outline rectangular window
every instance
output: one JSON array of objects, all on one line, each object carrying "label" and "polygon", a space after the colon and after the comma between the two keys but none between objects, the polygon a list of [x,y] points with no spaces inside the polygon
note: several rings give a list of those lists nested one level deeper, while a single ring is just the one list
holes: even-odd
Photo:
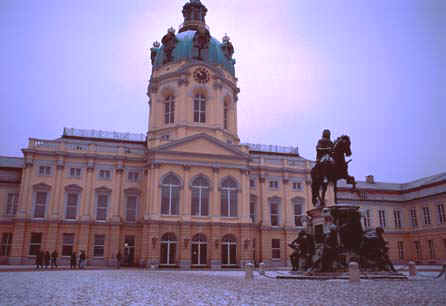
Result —
[{"label": "rectangular window", "polygon": [[445,213],[444,204],[440,204],[438,205],[437,205],[439,221],[440,224],[444,224],[446,222],[446,218]]},{"label": "rectangular window", "polygon": [[378,211],[379,215],[379,218],[380,226],[384,228],[386,227],[386,221],[385,212],[384,210],[380,210]]},{"label": "rectangular window", "polygon": [[17,212],[18,202],[18,193],[8,193],[6,211],[6,216],[15,216]]},{"label": "rectangular window", "polygon": [[228,217],[237,217],[238,210],[237,197],[237,191],[233,190],[222,190],[221,193],[221,216]]},{"label": "rectangular window", "polygon": [[401,224],[401,214],[399,210],[394,210],[394,220],[395,228],[397,229],[401,229],[402,225]]},{"label": "rectangular window", "polygon": [[423,207],[424,220],[424,224],[426,225],[430,225],[431,223],[431,216],[429,207]]},{"label": "rectangular window", "polygon": [[100,194],[97,197],[96,221],[105,221],[107,217],[108,196],[109,195],[104,194]]},{"label": "rectangular window", "polygon": [[70,168],[70,177],[75,178],[80,178],[81,176],[81,168]]},{"label": "rectangular window", "polygon": [[255,179],[251,179],[249,180],[250,188],[255,188],[256,187],[256,183]]},{"label": "rectangular window", "polygon": [[99,179],[108,180],[111,178],[111,171],[109,170],[99,170]]},{"label": "rectangular window", "polygon": [[224,102],[224,129],[228,129],[228,103],[226,102]]},{"label": "rectangular window", "polygon": [[206,121],[206,98],[202,95],[199,94],[195,97],[194,102],[194,122],[205,123]]},{"label": "rectangular window", "polygon": [[169,124],[174,123],[175,104],[173,96],[168,96],[170,97],[167,97],[165,105],[165,124]]},{"label": "rectangular window", "polygon": [[12,233],[3,233],[0,247],[0,256],[9,256],[12,242]]},{"label": "rectangular window", "polygon": [[256,197],[251,195],[250,198],[250,217],[252,222],[255,222],[256,220]]},{"label": "rectangular window", "polygon": [[69,193],[68,192],[67,197],[66,214],[65,219],[70,220],[75,220],[77,217],[77,212],[78,198],[78,194],[76,193]]},{"label": "rectangular window", "polygon": [[273,261],[275,258],[276,260],[281,258],[280,253],[280,239],[272,239],[272,257]]},{"label": "rectangular window", "polygon": [[277,189],[279,185],[278,182],[279,181],[270,181],[269,184],[270,188],[275,189]]},{"label": "rectangular window", "polygon": [[131,182],[137,182],[139,177],[139,173],[137,172],[128,172],[128,180]]},{"label": "rectangular window", "polygon": [[63,237],[62,256],[71,256],[73,251],[74,241],[74,239],[75,235],[71,233],[65,233],[64,232]]},{"label": "rectangular window", "polygon": [[404,259],[404,245],[403,241],[399,241],[397,242],[398,246],[398,249],[399,259],[402,260]]},{"label": "rectangular window", "polygon": [[299,182],[293,182],[292,185],[292,189],[295,190],[301,190],[301,183]]},{"label": "rectangular window", "polygon": [[42,240],[42,233],[31,233],[30,247],[29,251],[29,255],[37,255],[40,251]]},{"label": "rectangular window", "polygon": [[418,228],[418,224],[417,217],[416,208],[411,208],[410,211],[410,216],[412,227],[416,228],[417,226]]},{"label": "rectangular window", "polygon": [[371,218],[370,209],[368,209],[365,211],[364,220],[363,218],[364,222],[364,227],[366,228],[370,228],[371,226]]},{"label": "rectangular window", "polygon": [[429,249],[430,259],[435,259],[435,254],[434,241],[432,240],[428,240],[428,245]]},{"label": "rectangular window", "polygon": [[128,196],[127,199],[126,216],[126,220],[129,222],[134,222],[136,221],[137,207],[137,197],[135,196]]},{"label": "rectangular window", "polygon": [[93,256],[96,257],[104,257],[105,236],[106,235],[95,235],[94,243],[94,247]]},{"label": "rectangular window", "polygon": [[294,207],[294,215],[295,225],[296,227],[300,227],[303,226],[302,221],[303,208],[301,204],[295,204]]},{"label": "rectangular window", "polygon": [[279,226],[279,203],[270,203],[271,217],[271,225],[274,226]]},{"label": "rectangular window", "polygon": [[49,166],[39,166],[39,176],[50,176],[51,174],[51,167]]},{"label": "rectangular window", "polygon": [[36,196],[34,212],[34,218],[44,218],[46,209],[47,197],[48,193],[46,192],[36,192]]},{"label": "rectangular window", "polygon": [[422,252],[421,245],[420,241],[415,241],[414,244],[415,244],[416,256],[417,259],[420,260],[422,259]]}]

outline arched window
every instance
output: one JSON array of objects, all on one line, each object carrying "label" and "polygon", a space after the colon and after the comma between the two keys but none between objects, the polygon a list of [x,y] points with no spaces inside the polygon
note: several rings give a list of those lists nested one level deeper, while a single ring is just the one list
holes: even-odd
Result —
[{"label": "arched window", "polygon": [[223,236],[221,249],[222,253],[222,264],[223,266],[236,265],[237,261],[236,262],[237,254],[237,245],[235,237],[232,235],[228,234],[228,235]]},{"label": "arched window", "polygon": [[228,129],[228,119],[229,105],[228,101],[225,101],[224,104],[223,120],[224,124],[224,129]]},{"label": "arched window", "polygon": [[194,100],[194,122],[198,122],[202,123],[206,122],[206,97],[202,94],[196,94]]},{"label": "arched window", "polygon": [[177,240],[175,234],[171,233],[167,233],[162,236],[161,241],[161,249],[160,247],[161,253],[160,264],[165,265],[175,265],[176,263],[176,252]]},{"label": "arched window", "polygon": [[227,177],[229,178],[224,179],[221,186],[221,216],[232,217],[236,217],[238,208],[237,207],[237,196],[238,186],[237,182],[232,179],[233,178]]},{"label": "arched window", "polygon": [[302,218],[304,215],[304,199],[299,197],[297,197],[292,199],[292,202],[294,214],[295,226],[298,227],[303,226],[302,222]]},{"label": "arched window", "polygon": [[191,250],[192,254],[192,265],[207,265],[207,241],[206,237],[202,234],[198,234],[193,237],[192,242],[192,246]]},{"label": "arched window", "polygon": [[179,204],[180,190],[181,182],[174,174],[170,174],[164,178],[161,183],[161,215],[179,215]]},{"label": "arched window", "polygon": [[165,100],[165,124],[170,124],[174,123],[175,113],[175,97],[172,95],[168,95]]},{"label": "arched window", "polygon": [[191,188],[192,188],[192,200],[191,202],[192,210],[191,214],[194,216],[208,216],[209,212],[209,183],[205,176],[199,176],[193,180]]},{"label": "arched window", "polygon": [[270,211],[271,222],[271,226],[279,226],[280,224],[280,198],[276,197],[274,197],[269,199]]}]

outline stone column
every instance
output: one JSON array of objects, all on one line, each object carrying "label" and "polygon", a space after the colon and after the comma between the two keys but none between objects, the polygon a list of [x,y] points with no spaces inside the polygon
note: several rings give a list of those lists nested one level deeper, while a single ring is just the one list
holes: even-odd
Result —
[{"label": "stone column", "polygon": [[118,224],[121,220],[120,215],[120,209],[121,195],[120,191],[122,183],[123,169],[123,165],[122,161],[119,161],[113,179],[113,187],[111,203],[111,221],[114,222],[118,222]]},{"label": "stone column", "polygon": [[94,160],[89,160],[87,165],[87,169],[85,191],[85,195],[83,203],[81,205],[81,221],[86,222],[90,220],[94,215],[93,211],[94,207],[94,188],[93,190],[95,179],[95,165]]},{"label": "stone column", "polygon": [[25,222],[23,221],[18,221],[17,223],[16,221],[14,228],[12,244],[11,249],[10,256],[8,260],[8,263],[14,265],[22,264],[23,262],[23,257],[25,257],[27,252],[28,248],[25,247]]},{"label": "stone column", "polygon": [[64,161],[63,157],[60,157],[57,162],[56,168],[56,172],[54,176],[53,189],[53,194],[50,199],[50,203],[48,211],[48,216],[50,220],[56,220],[64,217],[64,190],[63,186],[64,174]]},{"label": "stone column", "polygon": [[218,188],[220,183],[219,180],[219,168],[217,167],[213,167],[213,185],[212,200],[210,204],[210,213],[212,220],[212,221],[216,221],[220,219],[220,209],[219,194],[219,190]]},{"label": "stone column", "polygon": [[149,224],[145,222],[143,226],[141,244],[140,266],[147,267],[149,267],[149,252],[151,247],[150,234]]},{"label": "stone column", "polygon": [[191,227],[190,225],[186,225],[182,224],[184,225],[178,225],[179,227],[179,236],[178,234],[179,243],[177,244],[178,248],[179,265],[181,269],[190,269],[191,265]]},{"label": "stone column", "polygon": [[149,250],[148,254],[148,264],[151,265],[158,267],[160,263],[160,239],[159,228],[159,224],[155,223],[151,223],[150,225],[149,223],[149,242],[148,246]]},{"label": "stone column", "polygon": [[78,242],[78,251],[84,250],[86,253],[87,258],[89,258],[93,256],[92,252],[90,254],[89,241],[90,227],[88,223],[82,223],[80,226]]},{"label": "stone column", "polygon": [[57,222],[51,221],[50,222],[48,230],[48,234],[45,243],[45,247],[43,248],[45,251],[49,251],[50,253],[56,249],[57,245],[58,231],[59,227]]},{"label": "stone column", "polygon": [[183,172],[184,184],[182,192],[181,191],[182,196],[180,199],[180,218],[190,220],[191,210],[191,200],[189,195],[190,191],[189,186],[189,180],[190,166],[186,165],[183,165]]},{"label": "stone column", "polygon": [[161,212],[160,197],[161,189],[159,188],[160,182],[160,165],[158,164],[154,164],[153,166],[152,173],[153,171],[152,178],[152,188],[151,192],[152,194],[152,202],[150,206],[150,214],[153,215],[160,216]]},{"label": "stone column", "polygon": [[110,265],[115,265],[116,263],[116,255],[120,250],[122,255],[123,254],[122,247],[120,239],[120,225],[118,224],[111,224],[109,232],[108,243],[110,247],[108,249],[109,251],[107,255],[106,253],[107,263]]}]

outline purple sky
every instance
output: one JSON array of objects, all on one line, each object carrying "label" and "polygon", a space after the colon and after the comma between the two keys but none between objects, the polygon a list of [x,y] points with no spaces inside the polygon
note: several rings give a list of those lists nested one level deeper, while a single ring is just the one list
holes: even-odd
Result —
[{"label": "purple sky", "polygon": [[[446,171],[445,144],[440,141],[446,139],[446,0],[312,1],[270,1],[208,0],[203,2],[208,8],[207,23],[211,29],[211,35],[220,40],[227,32],[235,46],[236,72],[241,90],[238,105],[239,136],[243,142],[284,145],[298,145],[302,157],[315,159],[314,147],[324,127],[332,130],[332,136],[350,135],[352,141],[353,161],[350,165],[350,174],[363,181],[365,175],[374,174],[377,181],[404,182]],[[52,139],[59,137],[64,127],[145,133],[148,125],[148,99],[145,95],[151,68],[148,51],[154,40],[160,40],[170,26],[177,27],[183,21],[181,11],[186,0],[153,1],[89,0],[1,0],[0,5],[0,97],[2,113],[0,124],[0,155],[21,156],[29,137]]]}]

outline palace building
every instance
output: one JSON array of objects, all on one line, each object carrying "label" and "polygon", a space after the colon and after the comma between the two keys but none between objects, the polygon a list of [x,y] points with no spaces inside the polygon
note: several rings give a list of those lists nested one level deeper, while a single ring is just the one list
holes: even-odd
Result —
[{"label": "palace building", "polygon": [[[237,129],[237,97],[239,92],[235,70],[234,48],[228,35],[220,41],[212,37],[205,21],[207,9],[199,0],[192,0],[183,6],[184,22],[177,32],[172,27],[151,49],[152,72],[147,92],[150,108],[148,134],[134,134],[65,128],[61,137],[54,140],[29,138],[28,147],[23,149],[23,158],[0,157],[0,233],[1,237],[0,262],[12,264],[32,264],[38,251],[58,251],[62,261],[68,262],[70,254],[84,249],[91,264],[114,265],[118,251],[124,255],[125,262],[130,265],[190,268],[197,267],[220,268],[241,266],[247,262],[263,262],[270,266],[286,266],[292,251],[288,246],[302,228],[305,212],[312,208],[310,170],[315,163],[298,155],[298,148],[244,144],[240,142]],[[346,186],[341,186],[338,201],[359,204],[364,211],[365,227],[382,225],[390,242],[392,260],[436,261],[446,258],[446,228],[444,207],[446,200],[446,173],[406,184],[389,184],[370,181],[359,183],[360,196],[350,193]],[[333,187],[327,195],[328,206],[334,204]]]}]

